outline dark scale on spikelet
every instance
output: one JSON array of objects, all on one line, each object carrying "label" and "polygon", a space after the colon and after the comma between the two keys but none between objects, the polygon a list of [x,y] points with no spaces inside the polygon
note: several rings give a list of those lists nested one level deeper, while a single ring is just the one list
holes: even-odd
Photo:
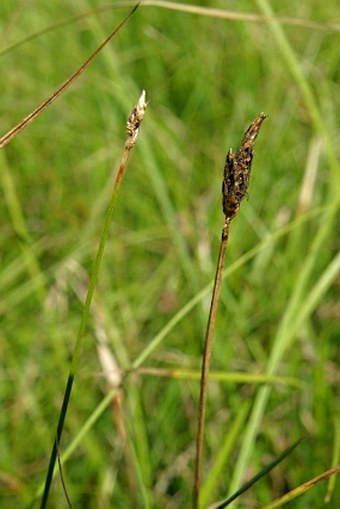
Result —
[{"label": "dark scale on spikelet", "polygon": [[254,153],[253,145],[262,124],[264,120],[267,116],[263,113],[250,125],[244,136],[239,149],[234,155],[231,148],[228,152],[226,158],[222,188],[222,205],[226,220],[230,221],[237,213],[239,209],[241,200],[247,195],[252,161]]}]

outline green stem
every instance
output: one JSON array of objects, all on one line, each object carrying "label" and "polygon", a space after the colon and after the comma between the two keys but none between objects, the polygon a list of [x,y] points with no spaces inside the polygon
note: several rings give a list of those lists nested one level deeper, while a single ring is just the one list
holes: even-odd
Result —
[{"label": "green stem", "polygon": [[73,354],[69,373],[57,426],[56,434],[51,454],[45,482],[44,490],[41,502],[40,508],[45,509],[48,499],[57,457],[58,447],[60,443],[73,385],[75,375],[79,362],[82,344],[89,318],[92,299],[97,281],[106,242],[117,196],[127,162],[131,147],[125,146],[123,157],[115,181],[101,236],[97,252],[93,266],[86,298]]}]

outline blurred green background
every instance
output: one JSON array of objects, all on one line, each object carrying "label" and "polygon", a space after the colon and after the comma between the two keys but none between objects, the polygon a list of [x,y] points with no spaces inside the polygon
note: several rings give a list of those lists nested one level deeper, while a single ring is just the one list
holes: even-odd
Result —
[{"label": "blurred green background", "polygon": [[[339,463],[340,435],[339,408],[339,227],[336,220],[340,197],[339,146],[339,25],[335,25],[338,2],[313,0],[290,3],[271,2],[277,16],[293,18],[280,26],[265,18],[270,4],[266,0],[199,2],[199,6],[259,16],[235,21],[217,11],[185,12],[160,7],[161,2],[142,6],[69,91],[0,152],[1,220],[0,327],[0,508],[28,508],[44,479],[88,281],[113,180],[124,147],[126,118],[144,88],[150,104],[122,184],[100,274],[92,320],[86,336],[61,448],[65,452],[76,437],[80,438],[63,469],[73,508],[188,508],[192,489],[201,353],[210,296],[207,286],[214,276],[223,219],[220,189],[226,150],[237,149],[247,125],[262,111],[269,115],[257,140],[248,199],[232,224],[213,353],[204,460],[202,506],[224,498],[301,436],[308,437],[290,457],[240,499],[237,508],[259,507]],[[4,1],[0,3],[1,135],[5,133],[52,93],[98,46],[126,14],[132,3],[106,3],[107,10],[94,11],[105,4],[98,0]],[[114,361],[123,371],[145,353],[141,369],[128,377],[121,392],[81,437],[81,428],[113,385],[105,360]],[[323,482],[284,507],[301,508],[338,507],[340,489]],[[58,474],[47,507],[67,507]],[[196,297],[194,302],[172,328],[174,316]],[[162,331],[162,338],[150,354],[145,350]],[[332,491],[331,503],[325,504],[326,490]]]}]

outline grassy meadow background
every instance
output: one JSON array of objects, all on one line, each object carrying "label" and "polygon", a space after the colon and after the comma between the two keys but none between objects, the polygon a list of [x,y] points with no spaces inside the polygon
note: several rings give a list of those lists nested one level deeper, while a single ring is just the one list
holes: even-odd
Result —
[{"label": "grassy meadow background", "polygon": [[[300,437],[308,437],[284,462],[239,499],[234,508],[258,508],[340,462],[339,372],[339,225],[337,219],[340,192],[339,145],[339,26],[327,26],[335,21],[339,2],[311,0],[284,4],[266,0],[198,1],[200,6],[264,15],[272,5],[276,15],[298,18],[306,23],[277,25],[264,20],[230,19],[161,8],[160,4],[142,6],[69,91],[0,152],[0,231],[1,253],[0,280],[0,509],[29,507],[43,484],[89,276],[113,181],[124,146],[126,119],[143,89],[147,90],[148,110],[119,193],[67,419],[60,451],[68,455],[63,470],[73,508],[189,508],[192,490],[201,352],[223,220],[221,208],[221,183],[226,149],[237,149],[246,127],[262,110],[268,115],[257,141],[248,198],[232,224],[215,335],[207,419],[202,498],[203,508],[227,496]],[[5,133],[46,98],[87,58],[129,11],[121,3],[79,0],[7,0],[0,2],[1,135]],[[340,488],[324,482],[285,506],[296,509],[335,507],[340,503]],[[134,367],[118,396],[98,408],[114,384],[109,361],[124,370]],[[57,509],[67,507],[57,472],[48,507]],[[330,503],[325,502],[327,490],[333,491]],[[89,12],[106,4],[105,12]],[[96,420],[87,421],[97,409]],[[50,29],[35,38],[29,36]]]}]

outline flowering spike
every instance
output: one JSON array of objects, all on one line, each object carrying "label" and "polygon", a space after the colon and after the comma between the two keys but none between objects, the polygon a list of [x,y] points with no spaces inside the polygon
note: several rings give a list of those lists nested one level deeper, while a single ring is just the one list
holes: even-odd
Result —
[{"label": "flowering spike", "polygon": [[126,126],[128,137],[126,144],[127,148],[130,149],[134,146],[138,135],[140,125],[144,117],[147,105],[146,98],[146,93],[144,89],[136,105],[131,112],[128,119]]},{"label": "flowering spike", "polygon": [[222,205],[226,220],[229,223],[239,210],[241,200],[247,195],[247,190],[249,183],[251,167],[254,151],[253,146],[262,124],[267,115],[261,113],[251,124],[245,133],[238,151],[234,155],[231,148],[228,152],[226,158],[222,188]]}]

